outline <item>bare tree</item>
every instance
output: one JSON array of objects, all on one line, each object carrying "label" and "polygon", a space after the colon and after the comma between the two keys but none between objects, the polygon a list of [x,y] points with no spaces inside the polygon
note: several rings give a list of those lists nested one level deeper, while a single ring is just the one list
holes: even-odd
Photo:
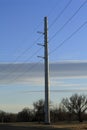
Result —
[{"label": "bare tree", "polygon": [[73,95],[69,98],[64,98],[62,101],[62,103],[68,112],[73,114],[77,115],[79,121],[82,122],[83,121],[82,116],[85,112],[87,109],[87,97],[85,95],[81,95],[75,94]]},{"label": "bare tree", "polygon": [[39,101],[33,103],[35,113],[36,117],[35,115],[36,120],[38,120],[40,124],[40,121],[44,121],[44,102],[41,98]]},{"label": "bare tree", "polygon": [[32,110],[28,108],[24,108],[22,111],[17,114],[17,121],[21,122],[19,121],[24,122],[32,121],[33,116],[32,111]]}]

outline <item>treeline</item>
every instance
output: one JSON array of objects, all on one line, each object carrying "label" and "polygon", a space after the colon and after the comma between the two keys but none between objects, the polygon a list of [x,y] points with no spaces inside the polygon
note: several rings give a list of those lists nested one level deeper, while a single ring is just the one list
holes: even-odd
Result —
[{"label": "treeline", "polygon": [[[86,122],[87,118],[87,112],[86,114],[87,108],[87,97],[85,95],[81,95],[75,94],[70,97],[68,98],[63,98],[63,99],[58,107],[53,106],[53,107],[50,108],[50,114],[51,122],[56,123],[54,122],[65,121],[75,121],[79,120],[77,121],[82,122],[85,120]],[[8,113],[1,111],[0,112],[0,122],[28,122],[44,122],[44,114],[45,116],[44,109],[44,102],[42,99],[38,101],[33,103],[33,109],[27,108],[25,108],[21,111],[16,114]],[[52,102],[51,105],[52,107]]]}]

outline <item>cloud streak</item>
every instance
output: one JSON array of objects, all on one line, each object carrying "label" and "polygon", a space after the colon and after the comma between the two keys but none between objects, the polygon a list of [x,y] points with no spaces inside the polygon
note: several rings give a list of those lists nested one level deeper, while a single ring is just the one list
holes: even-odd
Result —
[{"label": "cloud streak", "polygon": [[[15,83],[32,84],[42,84],[44,81],[44,65],[40,63],[39,64],[33,63],[22,63],[10,64],[2,63],[4,64],[0,64],[0,83],[3,84],[8,83],[6,82],[13,83],[11,82]],[[56,82],[55,80],[57,80],[61,78],[85,78],[83,77],[87,78],[87,61],[82,62],[80,61],[75,62],[71,61],[66,61],[68,62],[51,63],[50,66],[50,76],[51,82],[54,80]]]},{"label": "cloud streak", "polygon": [[[15,112],[21,110],[27,104],[32,104],[32,102],[41,98],[44,98],[44,65],[40,63],[39,64],[33,63],[21,63],[11,64],[7,63],[3,64],[1,62],[0,67],[0,93],[1,91],[0,98],[0,102],[1,102],[0,106],[2,110],[10,111],[14,111]],[[51,63],[50,64],[50,96],[52,100],[52,101],[57,102],[57,99],[60,100],[65,96],[67,96],[72,93],[86,93],[87,91],[87,61],[82,62],[80,61],[66,61],[68,62],[63,61],[65,62]],[[5,90],[4,88],[3,86],[5,86]],[[28,99],[30,100],[25,100]],[[24,93],[24,97],[23,95]]]}]

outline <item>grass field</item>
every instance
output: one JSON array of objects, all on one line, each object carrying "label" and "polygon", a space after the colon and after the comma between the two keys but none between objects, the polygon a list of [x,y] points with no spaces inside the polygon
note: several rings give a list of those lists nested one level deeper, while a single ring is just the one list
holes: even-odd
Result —
[{"label": "grass field", "polygon": [[[21,127],[29,127],[33,128],[31,127],[36,128],[41,128],[39,129],[43,128],[48,129],[46,128],[51,129],[64,130],[87,130],[87,122],[79,123],[72,122],[74,123],[69,122],[65,123],[67,122],[60,122],[62,123],[58,123],[49,125],[34,123],[9,123],[8,125],[12,126]],[[4,125],[4,124],[3,123],[3,125]]]}]

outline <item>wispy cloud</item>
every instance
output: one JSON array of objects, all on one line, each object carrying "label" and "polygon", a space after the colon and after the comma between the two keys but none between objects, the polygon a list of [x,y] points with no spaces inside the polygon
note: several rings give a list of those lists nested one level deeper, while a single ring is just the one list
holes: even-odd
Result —
[{"label": "wispy cloud", "polygon": [[[7,111],[11,111],[16,112],[21,110],[27,104],[32,104],[32,102],[41,98],[44,98],[44,65],[40,63],[39,64],[33,63],[19,63],[13,64],[5,63],[1,64],[0,65],[0,93],[1,91],[0,97],[1,101],[0,99],[1,104],[0,105],[0,109]],[[50,87],[51,97],[52,101],[57,102],[57,99],[60,100],[64,97],[64,92],[66,96],[67,96],[72,93],[77,93],[75,92],[83,93],[87,92],[87,61],[64,61],[65,62],[51,63],[50,64]],[[25,95],[23,98],[23,94],[25,94]],[[31,100],[26,100],[27,98]],[[5,86],[5,90],[4,88],[3,86]],[[9,90],[8,88],[9,85]],[[30,93],[28,94],[25,93]],[[2,97],[7,97],[5,98]],[[38,93],[39,91],[39,95]],[[13,102],[14,100],[14,104]],[[6,101],[6,105],[5,103]]]},{"label": "wispy cloud", "polygon": [[[44,65],[39,63],[40,64],[28,63],[22,63],[10,64],[2,63],[4,64],[0,64],[0,82],[1,84],[10,83],[14,83],[29,84],[33,84],[31,85],[36,84],[41,85],[44,81]],[[55,81],[61,78],[87,78],[87,61],[82,61],[84,62],[80,61],[69,61],[65,62],[66,61],[62,62],[56,63],[51,63],[50,66],[50,75],[51,83],[54,82],[58,84],[59,83]]]}]

